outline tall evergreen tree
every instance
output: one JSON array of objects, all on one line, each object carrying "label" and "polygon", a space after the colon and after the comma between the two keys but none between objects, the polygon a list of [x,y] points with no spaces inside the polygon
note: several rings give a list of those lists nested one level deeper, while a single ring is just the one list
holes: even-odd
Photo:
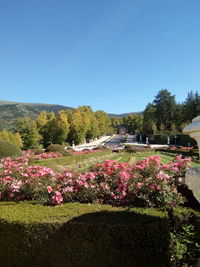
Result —
[{"label": "tall evergreen tree", "polygon": [[170,93],[167,89],[163,89],[159,91],[154,100],[155,109],[156,121],[156,122],[158,129],[161,129],[161,125],[162,125],[162,129],[169,130],[171,129],[171,125],[173,121],[174,117],[174,113],[176,106],[175,96]]},{"label": "tall evergreen tree", "polygon": [[155,132],[157,129],[156,120],[157,122],[156,117],[156,109],[154,105],[150,103],[149,102],[144,111],[143,118],[143,132],[147,134],[151,134]]},{"label": "tall evergreen tree", "polygon": [[195,93],[192,91],[191,90],[188,94],[186,99],[184,103],[184,119],[186,122],[190,122],[193,118],[199,115],[200,115],[200,96],[197,90]]}]

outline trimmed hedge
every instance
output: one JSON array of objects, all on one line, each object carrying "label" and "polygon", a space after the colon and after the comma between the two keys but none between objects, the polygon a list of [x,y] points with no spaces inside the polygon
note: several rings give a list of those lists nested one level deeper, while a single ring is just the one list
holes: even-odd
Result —
[{"label": "trimmed hedge", "polygon": [[134,153],[149,152],[155,152],[155,149],[153,148],[148,148],[150,147],[144,148],[139,148],[129,147],[124,150],[128,153]]},{"label": "trimmed hedge", "polygon": [[67,267],[92,266],[100,267],[107,266],[129,266],[152,267],[161,266],[165,267],[170,266],[169,261],[169,229],[167,215],[166,213],[152,209],[132,209],[129,212],[119,208],[113,208],[107,205],[91,205],[74,203],[72,204],[67,204],[57,207],[47,207],[22,203],[17,204],[13,203],[0,203],[0,258],[1,266],[38,266],[36,267],[51,266]]},{"label": "trimmed hedge", "polygon": [[95,152],[88,154],[83,154],[71,155],[58,158],[51,159],[39,160],[32,162],[31,165],[37,164],[37,165],[49,167],[53,168],[57,166],[58,165],[67,165],[75,163],[78,163],[86,159],[92,158],[97,158],[101,156],[108,155],[112,153],[110,150],[105,150],[101,152]]},{"label": "trimmed hedge", "polygon": [[81,266],[114,267],[128,266],[132,267],[136,266],[145,267],[162,267],[172,266],[174,267],[191,266],[200,255],[200,213],[191,209],[183,208],[178,208],[167,211],[161,211],[151,208],[146,209],[134,208],[127,210],[106,205],[94,204],[93,205],[76,203],[68,203],[57,207],[50,206],[34,205],[24,202],[19,203],[9,202],[0,202],[0,262],[3,267],[18,266],[40,267],[47,266],[61,266],[77,267]]},{"label": "trimmed hedge", "polygon": [[[168,136],[170,136],[170,144],[186,146],[188,146],[189,143],[191,147],[192,146],[196,146],[197,144],[195,140],[188,135],[183,134],[169,135],[171,134],[158,134],[156,135],[150,135],[149,138],[149,142],[152,144],[167,144]],[[176,135],[176,140],[175,138]]]},{"label": "trimmed hedge", "polygon": [[70,153],[65,150],[65,148],[66,146],[58,144],[51,144],[53,145],[49,145],[45,150],[47,152],[58,152],[64,155],[65,156],[70,155]]},{"label": "trimmed hedge", "polygon": [[199,156],[198,150],[185,150],[177,148],[178,149],[173,149],[173,150],[169,148],[156,148],[156,151],[166,152],[168,153],[175,154],[179,154],[183,155],[187,157],[194,157],[198,158]]},{"label": "trimmed hedge", "polygon": [[164,144],[166,145],[167,143],[168,135],[164,134],[159,134],[161,135],[151,135],[149,138],[149,142],[152,144]]},{"label": "trimmed hedge", "polygon": [[22,154],[22,152],[20,148],[9,142],[4,140],[0,140],[0,158],[10,157],[21,156]]}]

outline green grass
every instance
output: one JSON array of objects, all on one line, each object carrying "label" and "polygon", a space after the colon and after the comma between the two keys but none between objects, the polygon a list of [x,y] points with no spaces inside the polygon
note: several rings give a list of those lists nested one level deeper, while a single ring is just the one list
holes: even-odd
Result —
[{"label": "green grass", "polygon": [[125,162],[126,164],[129,160],[131,156],[131,154],[127,153],[119,153],[112,155],[108,158],[111,160],[115,160],[121,162]]},{"label": "green grass", "polygon": [[52,170],[56,170],[60,167],[58,166],[64,166],[68,167],[71,165],[77,165],[82,162],[88,160],[92,159],[97,159],[111,154],[111,151],[109,150],[103,150],[105,151],[91,153],[89,154],[83,154],[71,155],[53,159],[38,160],[30,162],[30,165],[38,165],[48,167],[54,169]]},{"label": "green grass", "polygon": [[[157,155],[161,157],[161,161],[163,164],[167,164],[175,158],[175,156],[173,155],[167,155],[163,153],[159,152],[150,152],[148,153],[149,152],[145,153],[136,154],[136,162],[139,161],[143,160],[146,157]],[[200,167],[200,163],[194,162],[192,162],[191,165],[191,167]]]},{"label": "green grass", "polygon": [[[121,162],[128,163],[131,157],[135,157],[135,162],[141,161],[147,157],[157,155],[161,157],[161,161],[163,164],[167,164],[174,159],[175,155],[171,155],[160,152],[151,151],[147,152],[147,151],[135,153],[127,153],[123,152],[117,153],[112,153],[108,150],[109,151],[97,152],[89,154],[76,155],[61,157],[62,158],[50,159],[42,160],[31,162],[31,165],[39,165],[49,167],[53,169],[53,170],[57,170],[61,169],[65,167],[69,169],[78,171],[79,172],[83,172],[88,171],[89,168],[93,165],[99,162],[101,163],[107,159]],[[200,163],[196,162],[192,162],[191,167],[200,167]]]}]

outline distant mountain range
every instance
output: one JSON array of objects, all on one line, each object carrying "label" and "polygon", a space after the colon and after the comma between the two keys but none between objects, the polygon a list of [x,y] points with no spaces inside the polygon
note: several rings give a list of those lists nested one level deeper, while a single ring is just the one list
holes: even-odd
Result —
[{"label": "distant mountain range", "polygon": [[[0,99],[0,130],[6,129],[10,129],[14,128],[18,118],[26,117],[30,117],[34,119],[41,111],[53,112],[57,114],[59,110],[73,109],[72,107],[53,104],[32,103],[23,103],[19,102],[1,101]],[[107,114],[111,117],[123,117],[132,114],[140,114],[143,112],[129,112],[131,113],[117,114]]]}]

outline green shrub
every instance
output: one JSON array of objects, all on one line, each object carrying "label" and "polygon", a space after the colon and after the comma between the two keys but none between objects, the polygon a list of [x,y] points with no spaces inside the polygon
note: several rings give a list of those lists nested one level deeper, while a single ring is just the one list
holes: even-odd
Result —
[{"label": "green shrub", "polygon": [[148,152],[155,152],[155,149],[151,148],[140,148],[132,147],[128,147],[124,150],[129,153],[133,153]]},{"label": "green shrub", "polygon": [[0,244],[1,248],[0,253],[0,258],[1,266],[57,266],[62,267],[94,266],[98,267],[109,266],[115,267],[122,266],[156,267],[155,266],[165,267],[169,266],[169,231],[167,214],[153,209],[131,209],[129,212],[119,208],[113,208],[107,205],[67,204],[57,207],[46,207],[39,205],[4,203],[0,203]]},{"label": "green shrub", "polygon": [[44,150],[39,148],[35,148],[31,149],[32,153],[33,151],[35,155],[40,155],[38,154],[44,153]]},{"label": "green shrub", "polygon": [[170,138],[170,144],[185,146],[189,146],[187,145],[190,144],[190,146],[196,146],[197,144],[195,140],[188,135],[182,134],[171,135],[169,134],[158,134],[154,135],[150,135],[149,138],[149,142],[152,144],[167,144],[168,140],[168,135]]},{"label": "green shrub", "polygon": [[191,146],[195,146],[197,145],[197,141],[196,143],[195,139],[191,138],[189,135],[179,134],[178,137],[178,144],[184,146],[188,146],[189,143],[190,145]]},{"label": "green shrub", "polygon": [[49,146],[48,146],[45,151],[48,152],[58,152],[66,156],[69,155],[70,155],[70,153],[66,151],[65,146],[66,148],[66,146],[58,144],[53,144]]},{"label": "green shrub", "polygon": [[151,135],[149,138],[149,142],[152,144],[164,144],[166,145],[167,143],[168,135],[164,134],[160,134],[156,135]]},{"label": "green shrub", "polygon": [[151,208],[135,208],[128,210],[121,208],[112,207],[108,205],[70,203],[54,207],[51,206],[33,205],[29,203],[0,202],[0,258],[1,266],[7,267],[12,266],[62,266],[78,266],[95,266],[100,267],[104,266],[119,267],[123,266],[158,267],[165,267],[169,266],[174,267],[188,267],[192,265],[200,255],[200,212],[185,208],[178,208],[170,210],[167,212]]},{"label": "green shrub", "polygon": [[180,266],[192,266],[192,265],[200,255],[200,213],[191,209],[183,208],[176,208],[171,215],[171,253],[174,257],[171,257],[171,265],[175,267]]},{"label": "green shrub", "polygon": [[198,158],[199,156],[199,155],[198,151],[193,149],[191,150],[186,150],[178,148],[177,149],[163,148],[158,148],[156,149],[157,151],[166,152],[170,154],[180,154],[187,157],[191,157]]},{"label": "green shrub", "polygon": [[4,140],[0,140],[0,158],[11,157],[19,156],[22,155],[22,152],[20,148],[9,142]]}]

